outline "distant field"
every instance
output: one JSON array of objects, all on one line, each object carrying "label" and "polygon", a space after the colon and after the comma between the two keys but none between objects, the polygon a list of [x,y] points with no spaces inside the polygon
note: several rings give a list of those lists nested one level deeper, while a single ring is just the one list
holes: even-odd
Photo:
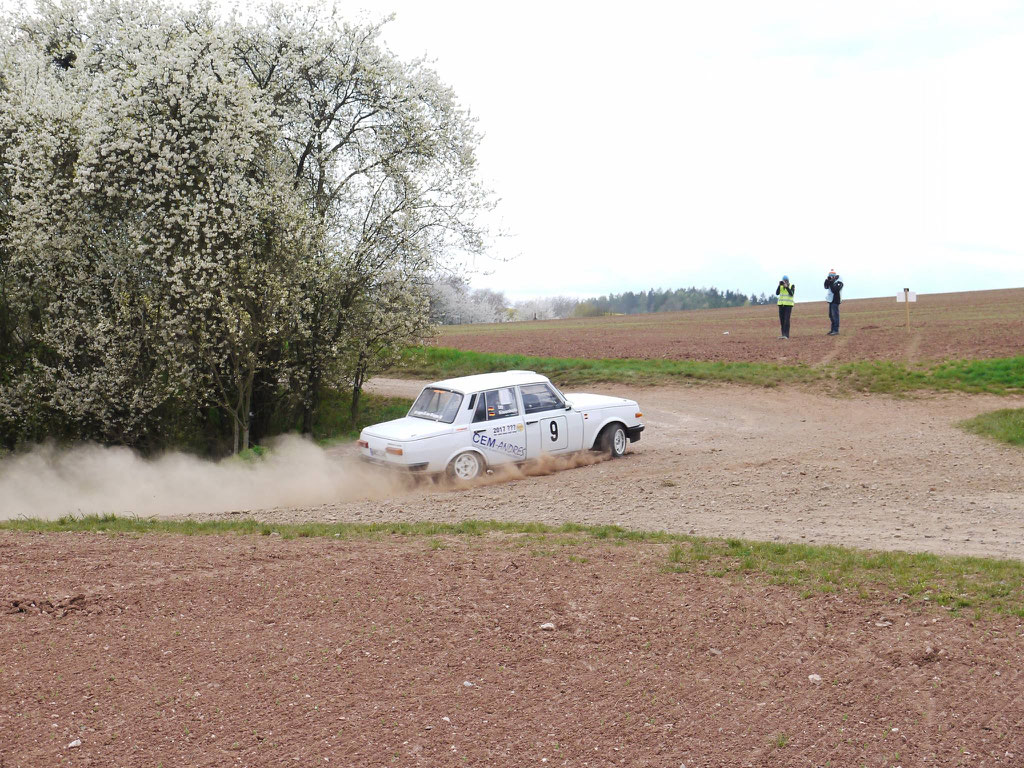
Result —
[{"label": "distant field", "polygon": [[897,303],[894,297],[843,301],[841,308],[841,336],[828,337],[827,307],[823,300],[796,304],[793,314],[791,340],[778,340],[778,317],[775,305],[580,319],[442,327],[432,345],[480,352],[551,357],[652,359],[820,365],[875,360],[913,363],[946,360],[1016,357],[1024,354],[1024,287],[1004,290],[920,295],[911,308],[911,329],[907,330],[904,304]]}]

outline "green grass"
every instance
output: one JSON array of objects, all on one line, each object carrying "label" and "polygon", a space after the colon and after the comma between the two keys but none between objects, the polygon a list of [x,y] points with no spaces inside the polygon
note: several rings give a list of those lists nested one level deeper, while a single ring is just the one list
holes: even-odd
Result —
[{"label": "green grass", "polygon": [[772,746],[779,749],[784,748],[788,745],[790,741],[790,737],[784,733],[780,733],[772,738],[771,742]]},{"label": "green grass", "polygon": [[243,462],[250,463],[258,461],[265,457],[268,453],[268,449],[260,445],[254,445],[249,448],[241,451],[235,456],[235,459]]},{"label": "green grass", "polygon": [[313,437],[320,441],[351,440],[358,438],[359,432],[365,426],[406,416],[412,401],[402,398],[384,397],[363,392],[361,396],[357,418],[354,422],[350,416],[351,393],[330,391],[323,393],[313,429]]},{"label": "green grass", "polygon": [[[321,400],[312,429],[313,438],[322,444],[357,439],[362,427],[406,416],[412,401],[403,398],[385,397],[364,392],[361,394],[357,418],[353,421],[350,414],[351,393],[347,391],[322,390]],[[289,431],[300,432],[301,423],[291,424],[272,423],[270,433],[274,435]],[[256,455],[245,458],[259,458],[262,454],[257,451]]]},{"label": "green grass", "polygon": [[1024,617],[1024,562],[973,557],[940,556],[928,553],[885,552],[826,546],[747,541],[733,538],[725,540],[623,529],[617,526],[569,524],[555,526],[533,523],[468,520],[459,523],[401,522],[367,524],[341,523],[268,524],[249,519],[200,521],[94,516],[66,516],[54,521],[23,519],[0,522],[0,530],[43,532],[99,532],[111,535],[134,535],[152,533],[187,535],[276,535],[285,539],[323,537],[342,539],[382,539],[390,537],[422,537],[432,550],[447,546],[443,537],[501,534],[514,537],[507,543],[552,555],[569,547],[584,547],[605,542],[631,546],[645,542],[666,547],[663,571],[739,580],[757,579],[790,588],[805,598],[821,593],[844,592],[857,597],[943,606],[954,612],[971,611],[973,615],[1004,613]]},{"label": "green grass", "polygon": [[436,347],[408,348],[395,371],[407,376],[437,379],[512,369],[528,369],[546,375],[562,387],[598,382],[655,384],[673,381],[733,381],[762,386],[772,386],[785,382],[818,381],[825,377],[819,372],[807,366],[784,366],[762,363],[655,360],[557,358],[491,354]]},{"label": "green grass", "polygon": [[873,593],[898,594],[911,601],[931,602],[955,610],[967,609],[990,610],[1024,616],[1024,562],[1010,560],[888,551],[859,550],[850,548],[729,539],[724,541],[706,539],[672,545],[666,567],[670,570],[692,571],[695,562],[714,563],[716,575],[740,578],[753,574],[765,577],[772,583],[791,586],[806,595],[822,592],[851,591],[867,596]]},{"label": "green grass", "polygon": [[999,441],[1013,445],[1024,446],[1024,409],[1002,409],[982,414],[969,420],[960,422],[959,426],[971,432],[993,438]]},{"label": "green grass", "polygon": [[546,375],[562,388],[592,383],[655,384],[694,382],[728,382],[767,387],[789,384],[820,384],[852,390],[885,393],[904,393],[922,390],[980,392],[1006,394],[1024,392],[1024,356],[1015,358],[944,362],[912,366],[892,361],[869,361],[821,366],[736,362],[713,362],[669,360],[556,358],[482,353],[437,347],[408,348],[395,372],[406,376],[436,379],[511,369],[528,369]]},{"label": "green grass", "polygon": [[[312,437],[322,446],[355,440],[365,426],[404,417],[413,403],[410,399],[387,397],[362,392],[357,417],[353,422],[351,415],[351,393],[325,390],[321,393],[321,400],[312,429]],[[256,444],[232,457],[232,460],[250,463],[259,461],[266,457],[271,450],[262,445]],[[302,423],[284,424],[279,422],[272,422],[267,438],[271,439],[285,433],[300,433]]]}]

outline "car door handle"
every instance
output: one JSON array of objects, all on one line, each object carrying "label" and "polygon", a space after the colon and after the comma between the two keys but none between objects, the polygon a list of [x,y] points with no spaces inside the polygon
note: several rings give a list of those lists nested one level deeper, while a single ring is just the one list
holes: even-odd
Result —
[{"label": "car door handle", "polygon": [[526,421],[526,425],[530,425],[538,423],[538,420],[533,420],[531,421]]},{"label": "car door handle", "polygon": [[486,430],[486,428],[483,428],[479,429],[475,429],[474,432],[475,434],[479,434],[485,432]]}]

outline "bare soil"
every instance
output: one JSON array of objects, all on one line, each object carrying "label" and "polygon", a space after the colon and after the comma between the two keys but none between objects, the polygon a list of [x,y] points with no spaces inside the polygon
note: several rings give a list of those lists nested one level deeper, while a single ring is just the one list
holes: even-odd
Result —
[{"label": "bare soil", "polygon": [[0,759],[1,766],[509,766],[536,765],[595,766],[1020,766],[1024,760],[1024,683],[1020,669],[1024,627],[1019,619],[1000,617],[979,621],[931,607],[910,608],[893,595],[862,600],[846,594],[801,598],[786,588],[661,571],[667,552],[654,544],[553,546],[522,537],[354,541],[250,536],[121,536],[0,532]]},{"label": "bare soil", "polygon": [[[479,352],[579,358],[623,358],[757,362],[812,365],[870,360],[917,362],[1018,356],[1024,354],[1024,288],[922,295],[911,306],[910,328],[906,323],[906,306],[892,297],[844,301],[841,305],[841,334],[834,338],[825,335],[830,325],[825,301],[798,301],[793,311],[790,341],[780,340],[778,314],[776,306],[743,307],[652,314],[483,325],[448,326],[441,329],[432,344]],[[818,286],[798,287],[798,297],[824,295]]]},{"label": "bare soil", "polygon": [[[32,534],[0,532],[0,766],[522,766],[1021,766],[1024,762],[1024,624],[1018,617],[954,615],[936,606],[911,605],[895,594],[804,596],[753,577],[734,582],[702,572],[666,573],[667,549],[655,543],[575,543],[524,536],[451,537],[357,541],[249,536]],[[955,422],[994,408],[1024,406],[1024,397],[946,395],[909,398],[828,396],[800,389],[705,386],[689,388],[595,388],[638,398],[649,428],[624,458],[527,476],[494,475],[478,486],[453,490],[426,484],[358,499],[241,512],[266,521],[460,520],[469,518],[617,524],[631,528],[1024,559],[1024,452],[959,431]],[[377,380],[375,390],[406,395],[419,389],[416,382]],[[334,498],[358,498],[357,487]]]}]

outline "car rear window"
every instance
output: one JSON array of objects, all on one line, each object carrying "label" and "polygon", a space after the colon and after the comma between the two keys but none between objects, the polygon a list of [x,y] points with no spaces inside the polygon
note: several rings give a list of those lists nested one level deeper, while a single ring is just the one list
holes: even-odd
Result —
[{"label": "car rear window", "polygon": [[442,388],[427,387],[421,393],[408,413],[410,417],[420,418],[452,424],[457,414],[463,398],[462,394]]}]

